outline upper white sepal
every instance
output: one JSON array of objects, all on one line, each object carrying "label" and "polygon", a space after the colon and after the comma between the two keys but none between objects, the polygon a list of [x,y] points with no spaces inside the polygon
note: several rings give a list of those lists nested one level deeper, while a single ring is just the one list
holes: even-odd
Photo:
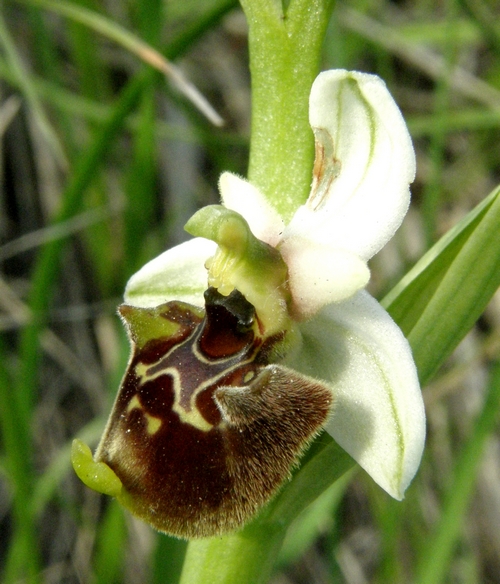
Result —
[{"label": "upper white sepal", "polygon": [[332,70],[321,73],[313,84],[310,97],[310,120],[317,142],[317,150],[324,159],[317,159],[312,192],[306,204],[298,210],[284,234],[284,238],[297,235],[305,236],[320,243],[348,250],[367,260],[380,250],[393,235],[403,219],[409,205],[409,185],[415,177],[415,155],[410,136],[400,111],[383,81],[378,76],[342,70]]}]

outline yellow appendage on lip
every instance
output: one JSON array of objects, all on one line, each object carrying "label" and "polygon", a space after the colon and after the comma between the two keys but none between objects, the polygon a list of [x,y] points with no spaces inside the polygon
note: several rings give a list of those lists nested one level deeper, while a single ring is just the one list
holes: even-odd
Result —
[{"label": "yellow appendage on lip", "polygon": [[119,497],[122,492],[122,483],[118,477],[114,472],[106,463],[94,461],[91,450],[85,443],[78,439],[74,439],[72,444],[71,457],[72,464],[76,474],[85,485],[98,492],[115,497]]}]

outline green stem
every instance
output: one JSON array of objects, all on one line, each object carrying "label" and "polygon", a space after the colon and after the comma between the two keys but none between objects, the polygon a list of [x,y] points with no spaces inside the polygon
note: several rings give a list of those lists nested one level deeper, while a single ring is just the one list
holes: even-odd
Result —
[{"label": "green stem", "polygon": [[193,584],[197,583],[210,584],[264,584],[268,581],[286,531],[283,527],[272,527],[268,525],[260,525],[255,528],[218,538],[213,538],[193,541],[189,544],[181,579],[181,584]]},{"label": "green stem", "polygon": [[252,94],[252,120],[249,174],[248,179],[264,193],[287,222],[299,205],[305,202],[310,190],[314,149],[313,135],[309,124],[308,101],[311,86],[318,72],[321,50],[326,29],[333,6],[333,0],[292,0],[287,10],[283,10],[281,0],[241,0],[249,25],[249,41]]}]

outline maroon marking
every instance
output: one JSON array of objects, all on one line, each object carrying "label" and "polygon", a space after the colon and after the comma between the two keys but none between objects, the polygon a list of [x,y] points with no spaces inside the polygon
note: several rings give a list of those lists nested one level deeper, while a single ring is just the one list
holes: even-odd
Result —
[{"label": "maroon marking", "polygon": [[215,360],[225,358],[237,354],[249,345],[254,340],[254,334],[252,330],[242,331],[238,330],[238,317],[230,313],[222,306],[211,306],[207,306],[206,321],[199,339],[200,350],[207,358]]},{"label": "maroon marking", "polygon": [[209,288],[205,293],[206,311],[206,321],[200,336],[200,349],[207,358],[218,359],[234,355],[242,350],[254,340],[254,333],[252,329],[255,319],[255,309],[241,294],[235,290],[227,296],[223,296],[213,288]]},{"label": "maroon marking", "polygon": [[[162,317],[175,315],[176,322],[182,322],[182,334],[176,333],[174,339],[152,339],[141,349],[135,348],[96,458],[106,462],[122,481],[127,494],[124,504],[134,513],[162,531],[186,538],[214,536],[240,527],[272,496],[287,477],[301,452],[326,420],[332,402],[331,391],[322,384],[279,366],[266,364],[280,353],[277,347],[283,344],[284,333],[264,340],[253,330],[258,327],[242,296],[223,297],[208,291],[206,316],[203,321],[180,304],[170,303],[162,307]],[[208,386],[197,395],[195,407],[213,427],[206,432],[184,421],[172,409],[175,397],[172,375],[161,371],[174,367],[181,381],[181,404],[187,411],[192,394],[203,384]],[[140,379],[135,368],[141,363],[152,364],[146,372],[158,374],[154,379]],[[162,422],[156,432],[148,434],[146,414],[159,418]],[[129,404],[136,395],[142,407],[128,410]]]},{"label": "maroon marking", "polygon": [[[252,357],[253,345],[244,346],[243,349],[228,358],[208,361],[199,358],[196,353],[197,335],[193,334],[187,341],[174,347],[156,364],[145,371],[148,377],[165,371],[165,375],[160,377],[167,377],[171,378],[172,374],[167,369],[174,369],[179,377],[180,392],[179,405],[186,411],[191,411],[191,397],[197,391],[201,384],[213,379],[215,380],[239,363]],[[140,352],[137,356],[138,363],[143,361]]]}]

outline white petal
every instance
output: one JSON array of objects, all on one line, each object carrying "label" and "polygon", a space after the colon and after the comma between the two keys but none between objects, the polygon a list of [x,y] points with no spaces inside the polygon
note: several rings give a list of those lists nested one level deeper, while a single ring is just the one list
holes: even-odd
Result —
[{"label": "white petal", "polygon": [[166,302],[174,300],[180,300],[198,306],[204,306],[203,292],[207,289],[207,271],[204,266],[207,259],[215,253],[216,243],[203,238],[194,238],[163,253],[146,264],[136,273],[129,280],[126,287],[124,297],[126,303],[141,307],[154,307]]},{"label": "white petal", "polygon": [[322,308],[328,304],[342,301],[352,296],[368,283],[370,275],[369,269],[364,261],[351,252],[340,249],[333,249],[328,246],[307,241],[302,238],[288,238],[279,249],[288,267],[289,284],[293,300],[293,309],[294,317],[300,320],[310,318]]},{"label": "white petal", "polygon": [[401,113],[382,80],[376,76],[362,73],[333,70],[319,74],[313,85],[310,98],[310,123],[320,144],[320,152],[325,158],[317,157],[312,193],[307,203],[299,209],[286,231],[290,234],[308,235],[316,241],[349,250],[367,260],[383,247],[401,223],[409,203],[409,185],[415,176],[415,157],[410,137]]},{"label": "white petal", "polygon": [[400,330],[387,313],[373,298],[363,291],[343,303],[327,307],[312,320],[300,326],[305,339],[303,347],[290,365],[306,374],[327,380],[331,385],[335,400],[333,414],[325,429],[372,477],[377,483],[396,499],[402,499],[405,490],[419,466],[425,439],[425,414],[416,371],[409,346]]},{"label": "white petal", "polygon": [[276,246],[284,230],[284,223],[280,216],[258,189],[247,181],[229,172],[225,172],[220,176],[219,187],[221,196],[223,203],[227,208],[237,212],[245,218],[249,225],[252,232],[256,237],[272,246]]}]

